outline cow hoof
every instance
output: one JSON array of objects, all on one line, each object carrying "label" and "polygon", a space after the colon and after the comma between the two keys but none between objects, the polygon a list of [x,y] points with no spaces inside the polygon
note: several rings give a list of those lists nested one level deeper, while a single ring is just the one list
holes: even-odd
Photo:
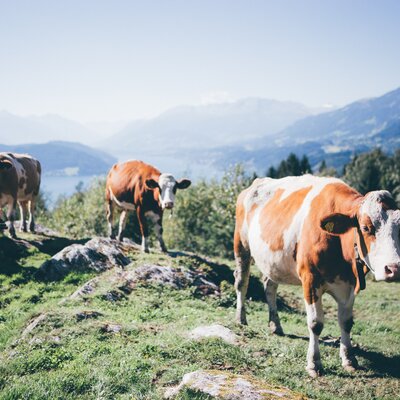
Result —
[{"label": "cow hoof", "polygon": [[356,372],[357,368],[352,365],[344,365],[343,367],[346,372],[348,372],[352,373]]},{"label": "cow hoof", "polygon": [[342,365],[345,371],[350,372],[355,372],[358,368],[358,364],[357,360],[353,357],[352,359],[348,360],[345,361]]},{"label": "cow hoof", "polygon": [[310,377],[314,379],[319,377],[323,375],[323,369],[321,368],[316,369],[314,368],[306,368],[307,371]]},{"label": "cow hoof", "polygon": [[239,313],[236,317],[236,322],[241,325],[248,325],[247,322],[246,315],[245,315],[241,313]]},{"label": "cow hoof", "polygon": [[282,327],[279,325],[278,325],[271,321],[269,324],[270,332],[273,334],[280,336],[284,336],[284,333]]},{"label": "cow hoof", "polygon": [[145,253],[150,253],[149,249],[147,247],[146,249],[142,249],[142,252]]}]

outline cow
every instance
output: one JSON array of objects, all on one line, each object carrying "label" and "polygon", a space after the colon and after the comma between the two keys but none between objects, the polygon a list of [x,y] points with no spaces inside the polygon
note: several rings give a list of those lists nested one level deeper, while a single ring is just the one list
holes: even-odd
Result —
[{"label": "cow", "polygon": [[340,353],[343,368],[348,371],[354,371],[358,366],[352,350],[350,334],[353,323],[353,307],[355,296],[365,285],[365,274],[371,270],[376,280],[391,282],[400,280],[400,247],[399,238],[400,212],[390,193],[384,190],[368,192],[365,197],[339,179],[305,175],[300,177],[288,177],[280,179],[265,178],[256,180],[240,194],[237,201],[234,240],[234,252],[236,264],[235,277],[235,286],[237,297],[236,319],[241,324],[246,324],[245,300],[249,279],[251,257],[263,275],[263,281],[269,312],[269,326],[272,333],[284,335],[277,310],[276,299],[278,284],[302,285],[309,333],[309,344],[306,369],[311,377],[316,377],[323,372],[320,356],[318,339],[323,327],[324,318],[322,304],[322,294],[329,293],[338,303],[338,320],[341,332]]},{"label": "cow", "polygon": [[126,224],[127,216],[128,211],[136,211],[137,217],[142,238],[142,250],[149,253],[148,238],[149,235],[146,217],[150,218],[154,224],[160,247],[163,252],[168,252],[162,236],[163,231],[162,224],[163,210],[173,210],[175,196],[177,189],[185,189],[190,186],[191,181],[187,179],[182,179],[178,181],[170,174],[166,173],[162,173],[154,167],[139,160],[133,160],[113,165],[107,177],[106,184],[106,194],[107,216],[110,237],[115,238],[113,230],[113,217],[115,205],[122,210],[120,218],[117,240],[122,240],[122,234]]},{"label": "cow", "polygon": [[21,154],[4,152],[0,154],[0,209],[1,213],[4,206],[8,205],[7,214],[7,218],[9,222],[9,231],[12,238],[16,238],[15,228],[14,225],[16,205],[19,204],[21,219],[20,230],[26,232],[27,230],[27,211],[29,208],[29,231],[35,232],[34,212],[36,199],[39,193],[41,178],[41,165],[39,161],[26,154]]}]

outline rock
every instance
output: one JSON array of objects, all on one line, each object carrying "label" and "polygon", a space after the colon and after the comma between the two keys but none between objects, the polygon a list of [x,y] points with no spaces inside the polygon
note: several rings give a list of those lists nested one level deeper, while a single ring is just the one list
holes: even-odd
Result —
[{"label": "rock", "polygon": [[71,271],[86,271],[90,270],[98,272],[102,272],[117,266],[123,267],[129,264],[130,260],[123,254],[124,245],[112,239],[100,238],[93,238],[84,245],[78,244],[74,244],[67,247],[56,254],[49,260],[42,264],[38,272],[47,279],[60,279]]},{"label": "rock", "polygon": [[[87,282],[77,290],[71,295],[70,294],[69,299],[73,299],[87,295],[92,294],[95,289],[98,283],[99,278],[95,277]],[[68,299],[65,299],[61,302],[63,302]]]},{"label": "rock", "polygon": [[211,337],[220,338],[226,342],[234,345],[238,344],[238,338],[236,334],[229,329],[219,324],[214,324],[209,326],[200,326],[192,330],[189,334],[190,338],[198,340],[204,338],[209,338]]},{"label": "rock", "polygon": [[264,382],[261,382],[252,377],[239,375],[217,371],[205,371],[199,370],[186,374],[183,378],[181,382],[177,387],[169,388],[165,393],[164,398],[173,399],[185,388],[191,389],[193,391],[211,396],[217,399],[234,400],[273,400],[277,399],[296,400],[303,400],[307,398],[286,388],[270,385]]},{"label": "rock", "polygon": [[122,291],[116,290],[111,290],[100,296],[102,299],[107,301],[114,302],[120,301],[126,299],[127,297]]},{"label": "rock", "polygon": [[90,319],[97,319],[98,317],[104,315],[99,312],[95,311],[83,311],[76,314],[76,319],[78,322],[83,320]]},{"label": "rock", "polygon": [[193,286],[196,288],[195,293],[203,295],[219,295],[219,287],[215,284],[207,279],[205,275],[200,272],[186,269],[182,267],[175,267],[155,265],[143,265],[135,269],[128,271],[122,274],[122,278],[127,282],[119,288],[128,294],[138,283],[147,284],[158,284],[164,286],[168,286],[175,289],[181,289]]},{"label": "rock", "polygon": [[122,327],[123,326],[116,324],[108,323],[101,327],[101,331],[105,333],[118,333],[121,331]]},{"label": "rock", "polygon": [[27,327],[26,327],[22,333],[21,337],[23,338],[25,337],[31,332],[39,325],[44,321],[45,321],[48,315],[46,314],[48,313],[43,313],[31,320]]}]

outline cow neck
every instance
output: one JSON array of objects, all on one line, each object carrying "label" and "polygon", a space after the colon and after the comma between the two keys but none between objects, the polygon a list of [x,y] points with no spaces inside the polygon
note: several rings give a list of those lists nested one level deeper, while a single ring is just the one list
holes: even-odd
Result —
[{"label": "cow neck", "polygon": [[[365,279],[365,275],[370,271],[375,274],[375,272],[369,263],[365,259],[365,251],[366,247],[364,241],[364,239],[360,230],[357,226],[354,230],[354,255],[356,266],[359,282],[360,290],[364,290],[366,286]],[[360,239],[360,245],[362,257],[360,256],[360,252],[358,248],[357,239],[357,232]]]}]

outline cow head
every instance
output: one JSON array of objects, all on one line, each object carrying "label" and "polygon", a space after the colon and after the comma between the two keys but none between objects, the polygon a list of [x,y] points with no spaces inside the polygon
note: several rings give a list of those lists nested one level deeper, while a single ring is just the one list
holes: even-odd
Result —
[{"label": "cow head", "polygon": [[322,219],[321,224],[321,228],[330,234],[335,235],[340,235],[345,233],[353,227],[357,228],[357,240],[361,257],[371,269],[375,276],[376,280],[395,281],[400,280],[400,211],[389,192],[384,190],[370,192],[365,195],[353,216],[349,216],[344,214],[333,214]]},{"label": "cow head", "polygon": [[187,179],[182,179],[178,181],[170,174],[163,173],[159,176],[158,181],[151,179],[146,179],[146,186],[151,189],[159,188],[159,200],[161,204],[162,209],[172,209],[174,205],[175,196],[177,189],[185,189],[189,187],[191,183],[191,181]]}]

